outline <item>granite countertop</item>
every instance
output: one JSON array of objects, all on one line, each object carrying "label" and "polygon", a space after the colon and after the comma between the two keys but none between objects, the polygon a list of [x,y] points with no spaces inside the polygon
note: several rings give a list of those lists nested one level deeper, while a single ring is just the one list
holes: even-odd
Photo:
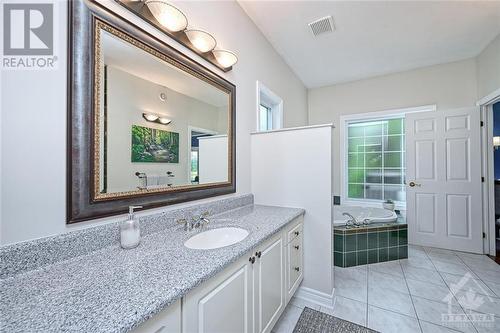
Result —
[{"label": "granite countertop", "polygon": [[207,229],[228,226],[240,227],[249,231],[248,237],[236,245],[210,250],[195,250],[186,248],[182,243],[197,232],[185,232],[181,226],[172,227],[143,237],[140,246],[131,250],[122,250],[118,244],[81,256],[62,261],[0,280],[0,332],[65,331],[108,332],[125,332],[137,326],[185,295],[189,291],[209,279],[246,253],[279,231],[295,218],[304,213],[303,209],[250,205],[213,216]]}]

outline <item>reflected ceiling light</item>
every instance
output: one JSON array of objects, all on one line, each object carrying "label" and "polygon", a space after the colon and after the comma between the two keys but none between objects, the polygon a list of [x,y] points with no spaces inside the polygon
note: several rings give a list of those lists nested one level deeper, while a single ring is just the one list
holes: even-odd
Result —
[{"label": "reflected ceiling light", "polygon": [[168,30],[173,32],[177,32],[185,30],[188,24],[187,18],[179,9],[165,1],[161,0],[146,0],[145,3],[157,21]]},{"label": "reflected ceiling light", "polygon": [[494,136],[493,139],[493,144],[495,149],[499,149],[500,143],[500,136]]},{"label": "reflected ceiling light", "polygon": [[159,116],[154,114],[147,113],[143,113],[143,117],[148,121],[154,122],[154,121],[158,120]]},{"label": "reflected ceiling light", "polygon": [[193,29],[188,30],[184,31],[192,45],[196,48],[199,52],[204,53],[208,52],[214,49],[216,45],[216,39],[211,35],[207,32],[201,30]]},{"label": "reflected ceiling light", "polygon": [[162,124],[167,125],[170,123],[171,123],[172,120],[167,118],[161,117],[157,120]]},{"label": "reflected ceiling light", "polygon": [[165,117],[166,116],[150,113],[143,112],[142,115],[144,119],[150,122],[158,123],[163,125],[167,125],[171,123],[172,121],[172,120]]},{"label": "reflected ceiling light", "polygon": [[230,51],[226,50],[218,49],[220,50],[213,50],[212,52],[216,59],[219,64],[224,68],[228,68],[234,65],[238,60],[236,54]]}]

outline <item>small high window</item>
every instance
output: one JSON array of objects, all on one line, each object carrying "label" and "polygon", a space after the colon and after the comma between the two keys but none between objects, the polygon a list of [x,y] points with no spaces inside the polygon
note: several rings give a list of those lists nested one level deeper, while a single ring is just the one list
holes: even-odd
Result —
[{"label": "small high window", "polygon": [[277,95],[268,88],[261,83],[262,82],[257,81],[257,94],[258,98],[257,103],[257,131],[265,131],[278,129],[282,128],[283,124],[283,100]]}]

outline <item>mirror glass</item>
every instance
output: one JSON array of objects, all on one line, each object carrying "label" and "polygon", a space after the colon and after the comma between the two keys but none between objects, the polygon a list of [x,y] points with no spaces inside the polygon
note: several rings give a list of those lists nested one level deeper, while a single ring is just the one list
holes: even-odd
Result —
[{"label": "mirror glass", "polygon": [[96,76],[99,76],[98,108],[95,134],[99,136],[95,143],[97,162],[94,171],[99,194],[145,191],[171,190],[187,187],[195,187],[229,181],[230,135],[230,96],[228,92],[201,76],[183,69],[180,65],[144,45],[101,29],[97,46],[101,51],[96,53]]}]

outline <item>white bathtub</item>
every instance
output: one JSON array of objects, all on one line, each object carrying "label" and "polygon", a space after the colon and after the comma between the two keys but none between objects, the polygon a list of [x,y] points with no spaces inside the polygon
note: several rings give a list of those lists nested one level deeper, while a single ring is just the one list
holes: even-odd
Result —
[{"label": "white bathtub", "polygon": [[336,226],[344,225],[348,221],[349,217],[341,215],[345,212],[350,214],[355,217],[358,222],[363,222],[364,219],[369,219],[371,223],[384,223],[395,222],[397,219],[397,215],[392,211],[381,208],[375,208],[358,206],[336,205],[334,207],[334,220],[333,224]]}]

